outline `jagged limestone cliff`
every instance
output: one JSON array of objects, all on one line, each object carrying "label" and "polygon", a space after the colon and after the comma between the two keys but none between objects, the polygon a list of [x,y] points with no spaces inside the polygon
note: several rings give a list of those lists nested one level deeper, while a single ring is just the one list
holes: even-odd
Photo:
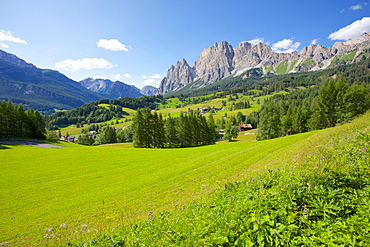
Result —
[{"label": "jagged limestone cliff", "polygon": [[261,43],[253,45],[247,42],[240,43],[235,49],[227,42],[223,41],[203,50],[197,60],[191,68],[185,59],[175,65],[170,67],[165,78],[161,82],[158,92],[160,94],[164,94],[168,92],[177,90],[193,82],[198,81],[197,85],[208,85],[230,76],[236,76],[242,74],[251,69],[256,68],[262,68],[265,74],[272,73],[277,74],[281,74],[324,69],[343,64],[347,64],[361,61],[370,56],[370,32],[344,42],[337,42],[331,47],[324,47],[320,45],[310,45],[302,49],[299,53],[295,52],[291,53],[275,53],[268,45]]}]

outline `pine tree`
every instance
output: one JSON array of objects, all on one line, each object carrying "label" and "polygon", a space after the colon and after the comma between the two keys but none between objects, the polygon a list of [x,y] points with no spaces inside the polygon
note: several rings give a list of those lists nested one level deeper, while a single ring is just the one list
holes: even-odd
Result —
[{"label": "pine tree", "polygon": [[278,137],[282,135],[280,118],[279,114],[278,109],[273,101],[267,101],[263,106],[261,110],[260,116],[259,123],[258,122],[259,129],[257,137],[258,140],[264,140]]},{"label": "pine tree", "polygon": [[145,132],[144,134],[143,128],[144,122],[141,110],[142,109],[138,108],[135,115],[133,119],[132,127],[133,131],[133,146],[137,148],[141,148],[144,147],[144,138]]}]

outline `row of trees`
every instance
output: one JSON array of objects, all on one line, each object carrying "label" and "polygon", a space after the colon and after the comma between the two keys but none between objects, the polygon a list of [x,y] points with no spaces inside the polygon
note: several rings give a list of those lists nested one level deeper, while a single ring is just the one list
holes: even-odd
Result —
[{"label": "row of trees", "polygon": [[218,140],[218,136],[212,114],[207,119],[202,115],[199,112],[186,114],[181,113],[178,118],[169,117],[163,121],[162,115],[156,112],[152,113],[147,107],[142,109],[138,109],[134,118],[132,126],[133,134],[133,143],[134,147],[143,148],[163,148],[186,147],[214,144]]},{"label": "row of trees", "polygon": [[365,113],[370,107],[369,88],[363,84],[355,84],[349,85],[342,78],[337,80],[330,79],[324,82],[320,89],[314,88],[281,96],[273,97],[264,104],[258,114],[259,118],[258,128],[259,128],[258,140],[262,140],[274,138],[286,135],[299,133],[336,126],[337,124],[344,123],[352,119],[357,115]]},{"label": "row of trees", "polygon": [[41,114],[37,111],[31,109],[25,110],[22,104],[15,105],[10,101],[2,101],[0,104],[0,138],[18,138],[41,139],[46,139],[46,132],[45,123]]}]

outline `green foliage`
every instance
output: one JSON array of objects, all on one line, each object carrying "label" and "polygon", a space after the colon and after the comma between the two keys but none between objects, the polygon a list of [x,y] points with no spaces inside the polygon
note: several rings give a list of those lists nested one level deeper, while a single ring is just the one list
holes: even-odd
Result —
[{"label": "green foliage", "polygon": [[45,139],[47,134],[43,118],[39,112],[32,109],[25,111],[22,104],[18,105],[15,105],[10,101],[7,102],[3,101],[0,104],[0,138],[20,138],[41,139]]},{"label": "green foliage", "polygon": [[185,147],[213,144],[215,141],[215,131],[213,117],[207,122],[206,118],[198,112],[196,113],[192,112],[189,114],[183,114],[182,112],[178,118],[169,118],[163,121],[161,114],[151,113],[148,108],[138,109],[133,122],[133,143],[134,147],[142,148]]},{"label": "green foliage", "polygon": [[258,121],[259,131],[258,140],[262,140],[274,138],[286,135],[301,133],[307,131],[333,127],[338,124],[347,122],[357,116],[366,112],[370,107],[369,88],[363,84],[360,85],[356,84],[349,85],[341,78],[337,80],[332,79],[325,81],[317,93],[318,88],[314,87],[303,91],[296,91],[286,95],[275,95],[265,102],[258,115],[259,117]]},{"label": "green foliage", "polygon": [[57,112],[49,116],[45,117],[48,124],[49,129],[57,129],[58,127],[67,126],[73,124],[95,123],[108,121],[114,118],[120,118],[125,115],[129,115],[124,111],[123,111],[121,106],[111,105],[107,107],[98,105],[106,101],[102,100],[101,101],[90,103],[69,111]]},{"label": "green foliage", "polygon": [[224,140],[228,140],[230,141],[234,138],[235,140],[238,136],[239,130],[238,132],[238,127],[234,125],[234,124],[229,121],[225,124],[224,135]]},{"label": "green foliage", "polygon": [[282,135],[281,128],[280,112],[279,112],[278,108],[274,102],[272,101],[268,101],[268,102],[264,104],[262,108],[260,113],[260,117],[258,127],[259,125],[259,130],[257,138],[257,140],[264,140],[279,137]]},{"label": "green foliage", "polygon": [[320,89],[318,97],[315,100],[313,110],[313,115],[311,121],[311,129],[320,129],[334,126],[338,123],[347,122],[357,115],[365,113],[365,111],[369,109],[370,105],[370,100],[368,95],[369,91],[364,85],[355,85],[350,86],[343,81],[343,79],[336,80],[338,81],[330,80],[326,81]]}]

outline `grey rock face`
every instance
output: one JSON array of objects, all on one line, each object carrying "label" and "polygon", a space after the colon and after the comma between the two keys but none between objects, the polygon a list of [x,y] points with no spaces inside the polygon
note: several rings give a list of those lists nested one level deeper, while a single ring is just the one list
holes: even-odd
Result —
[{"label": "grey rock face", "polygon": [[[363,55],[363,49],[370,47],[370,31],[345,42],[337,42],[331,47],[324,47],[320,45],[310,45],[303,48],[300,52],[284,53],[273,52],[272,48],[266,44],[260,43],[253,45],[247,42],[240,43],[235,49],[228,43],[224,41],[204,49],[192,67],[189,66],[185,59],[173,66],[168,70],[167,75],[161,82],[158,93],[162,94],[179,89],[197,80],[201,81],[203,86],[216,82],[229,76],[234,76],[239,75],[250,69],[257,68],[263,68],[264,73],[288,73],[323,69],[341,64],[346,64],[361,61],[367,57]],[[349,60],[332,63],[334,58],[351,53],[357,51],[353,60]],[[279,69],[277,67],[282,63],[286,64]],[[285,71],[281,69],[285,67]]]},{"label": "grey rock face", "polygon": [[194,69],[190,67],[185,59],[181,60],[183,61],[178,61],[175,66],[172,65],[167,72],[167,74],[165,78],[161,81],[158,91],[159,94],[164,94],[167,92],[176,90],[181,88],[187,85],[192,82],[196,76]]},{"label": "grey rock face", "polygon": [[232,46],[225,41],[223,41],[218,44],[215,42],[214,46],[204,49],[201,54],[197,61],[195,62],[193,67],[198,77],[197,79],[203,80],[207,84],[213,83],[218,81],[225,77],[230,76],[233,69],[232,63],[234,56],[234,51]]}]

